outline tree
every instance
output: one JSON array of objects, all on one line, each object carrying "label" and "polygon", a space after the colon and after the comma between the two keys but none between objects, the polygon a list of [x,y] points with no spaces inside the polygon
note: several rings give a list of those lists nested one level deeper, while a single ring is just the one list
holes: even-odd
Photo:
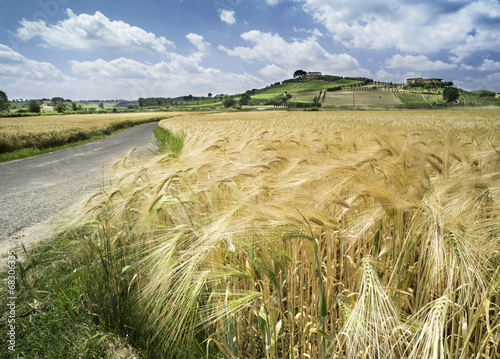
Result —
[{"label": "tree", "polygon": [[243,106],[244,105],[248,105],[249,101],[250,101],[251,97],[248,93],[246,93],[242,95],[239,101],[239,104]]},{"label": "tree", "polygon": [[0,112],[3,112],[8,110],[10,106],[6,93],[2,91],[0,91]]},{"label": "tree", "polygon": [[293,75],[294,78],[299,77],[299,78],[303,78],[306,77],[307,73],[305,71],[301,70],[296,70]]},{"label": "tree", "polygon": [[447,104],[455,101],[459,98],[460,94],[457,88],[452,87],[448,87],[443,90],[443,98]]},{"label": "tree", "polygon": [[51,102],[53,106],[56,106],[60,104],[63,104],[64,100],[62,97],[55,97],[51,99]]},{"label": "tree", "polygon": [[40,105],[34,100],[30,100],[28,103],[28,112],[35,113],[40,113]]},{"label": "tree", "polygon": [[223,99],[222,103],[225,108],[233,107],[236,103],[236,101],[231,97],[227,97]]},{"label": "tree", "polygon": [[62,113],[66,111],[67,107],[67,106],[61,103],[56,106],[55,105],[55,109],[58,113]]}]

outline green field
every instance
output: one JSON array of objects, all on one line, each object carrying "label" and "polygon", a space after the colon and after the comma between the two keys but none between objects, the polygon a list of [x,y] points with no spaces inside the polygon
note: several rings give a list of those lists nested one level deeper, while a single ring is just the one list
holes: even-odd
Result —
[{"label": "green field", "polygon": [[272,85],[260,90],[256,92],[257,95],[270,94],[278,94],[287,92],[292,94],[310,91],[316,91],[325,90],[331,88],[357,85],[363,82],[359,80],[351,80],[343,79],[333,82],[321,80],[313,80],[308,81],[299,83],[284,83],[277,85]]}]

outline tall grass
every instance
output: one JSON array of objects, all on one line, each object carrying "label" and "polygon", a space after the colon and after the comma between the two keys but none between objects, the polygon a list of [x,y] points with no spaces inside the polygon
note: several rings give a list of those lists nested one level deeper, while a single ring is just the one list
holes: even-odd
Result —
[{"label": "tall grass", "polygon": [[170,131],[162,127],[157,127],[154,131],[155,140],[154,143],[157,153],[171,153],[175,158],[179,155],[184,145],[185,137],[185,133],[174,134]]},{"label": "tall grass", "polygon": [[82,240],[82,263],[87,272],[81,279],[89,309],[108,325],[122,331],[150,350],[151,357],[202,357],[219,355],[237,358],[498,358],[500,354],[499,189],[500,169],[498,113],[490,111],[464,113],[448,112],[355,113],[308,113],[217,114],[162,121],[161,125],[173,133],[186,133],[184,147],[176,158],[167,154],[139,163],[129,160],[115,184],[90,200],[86,219],[95,225],[93,233]]}]

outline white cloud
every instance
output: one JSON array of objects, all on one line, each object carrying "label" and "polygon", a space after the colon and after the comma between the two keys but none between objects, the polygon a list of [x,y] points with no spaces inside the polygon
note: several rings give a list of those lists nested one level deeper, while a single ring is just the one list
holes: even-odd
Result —
[{"label": "white cloud", "polygon": [[500,93],[500,72],[498,72],[482,77],[475,76],[473,77],[461,77],[453,81],[454,84],[461,88],[469,90],[487,90],[494,91]]},{"label": "white cloud", "polygon": [[301,28],[298,28],[294,27],[294,32],[300,33],[304,33],[316,36],[317,37],[323,37],[324,35],[321,31],[316,28],[313,29],[313,30]]},{"label": "white cloud", "polygon": [[189,34],[185,37],[196,47],[198,51],[202,53],[206,53],[207,52],[209,47],[210,47],[210,43],[204,41],[204,37],[200,35],[192,33]]},{"label": "white cloud", "polygon": [[418,71],[424,71],[447,70],[457,68],[457,64],[448,64],[441,61],[431,61],[427,56],[423,55],[414,56],[412,55],[402,56],[398,54],[393,56],[392,58],[386,60],[386,68],[405,68],[412,69]]},{"label": "white cloud", "polygon": [[370,74],[368,70],[362,68],[357,60],[353,57],[347,54],[331,54],[321,47],[314,36],[308,38],[304,40],[296,40],[288,42],[277,34],[265,33],[257,30],[253,30],[240,35],[243,39],[253,44],[253,47],[236,47],[232,50],[222,46],[217,47],[222,51],[231,56],[239,57],[248,62],[258,61],[263,62],[272,63],[283,68],[292,73],[299,68],[303,68],[309,71],[319,71],[331,74],[339,74],[349,76],[369,76]]},{"label": "white cloud", "polygon": [[349,47],[380,49],[392,48],[411,53],[434,53],[445,49],[454,55],[454,61],[458,62],[476,50],[492,50],[497,51],[500,47],[500,2],[496,0],[467,0],[455,1],[441,0],[410,2],[399,0],[375,0],[368,2],[364,0],[338,1],[334,3],[329,0],[296,0],[303,3],[304,9],[329,30],[335,40]]},{"label": "white cloud", "polygon": [[281,79],[290,77],[290,73],[286,70],[274,64],[270,64],[272,65],[268,65],[259,71],[259,73],[269,78],[278,79],[282,80]]},{"label": "white cloud", "polygon": [[485,71],[496,71],[500,70],[500,62],[492,61],[494,60],[485,59],[482,65],[478,67],[478,70]]},{"label": "white cloud", "polygon": [[44,89],[45,97],[64,96],[71,93],[71,88],[78,80],[67,76],[50,63],[31,60],[16,52],[6,45],[0,44],[0,77],[2,80],[2,90],[8,94],[10,98],[29,98],[42,97],[39,92],[39,89]]},{"label": "white cloud", "polygon": [[132,26],[122,21],[112,21],[98,11],[93,15],[84,14],[76,15],[69,9],[67,9],[68,19],[61,21],[56,25],[47,25],[43,20],[35,21],[29,21],[24,18],[21,22],[21,27],[17,29],[17,36],[24,40],[28,40],[39,36],[44,46],[61,48],[66,49],[101,49],[117,51],[132,50],[130,51],[142,50],[159,53],[165,53],[167,46],[173,46],[172,42],[167,40],[163,37],[158,37],[153,34],[135,26]]},{"label": "white cloud", "polygon": [[184,56],[177,54],[170,54],[170,60],[153,64],[149,64],[125,58],[121,58],[110,61],[99,59],[95,61],[71,61],[70,64],[73,72],[84,77],[87,88],[82,90],[84,98],[90,94],[96,93],[105,98],[111,98],[118,97],[131,99],[154,96],[178,96],[182,94],[205,95],[209,92],[216,93],[232,93],[241,92],[263,84],[262,80],[248,74],[225,73],[217,69],[200,66],[196,56]]},{"label": "white cloud", "polygon": [[229,24],[233,24],[236,22],[235,15],[234,17],[235,12],[234,10],[230,10],[220,9],[219,12],[219,16],[221,20],[221,21],[225,22]]},{"label": "white cloud", "polygon": [[279,1],[280,0],[266,0],[267,4],[271,5],[272,6],[277,5]]},{"label": "white cloud", "polygon": [[0,75],[5,82],[17,79],[33,80],[42,82],[45,81],[51,81],[70,80],[70,78],[66,76],[52,64],[45,62],[40,62],[29,59],[11,49],[7,46],[0,44]]}]

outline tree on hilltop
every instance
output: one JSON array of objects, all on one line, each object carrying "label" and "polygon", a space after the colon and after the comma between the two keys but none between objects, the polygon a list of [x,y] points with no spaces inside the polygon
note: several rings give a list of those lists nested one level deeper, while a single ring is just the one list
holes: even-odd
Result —
[{"label": "tree on hilltop", "polygon": [[0,90],[0,112],[3,112],[8,110],[10,106],[6,93]]},{"label": "tree on hilltop", "polygon": [[293,75],[294,78],[298,78],[296,77],[302,78],[306,77],[307,73],[305,71],[301,70],[296,70]]}]

